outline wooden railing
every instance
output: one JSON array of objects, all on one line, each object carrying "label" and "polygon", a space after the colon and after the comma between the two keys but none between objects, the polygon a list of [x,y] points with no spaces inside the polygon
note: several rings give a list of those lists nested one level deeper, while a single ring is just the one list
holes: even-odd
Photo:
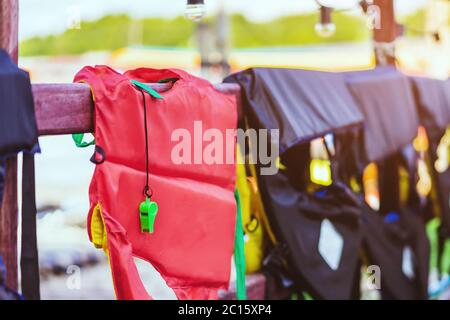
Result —
[{"label": "wooden railing", "polygon": [[[85,133],[93,131],[93,103],[90,89],[87,84],[36,84],[32,86],[38,127],[39,135],[55,135],[77,133]],[[219,84],[215,87],[220,91],[227,94],[236,95],[238,103],[238,112],[241,116],[240,89],[237,84]],[[171,87],[167,84],[148,84],[158,92],[163,92]]]}]

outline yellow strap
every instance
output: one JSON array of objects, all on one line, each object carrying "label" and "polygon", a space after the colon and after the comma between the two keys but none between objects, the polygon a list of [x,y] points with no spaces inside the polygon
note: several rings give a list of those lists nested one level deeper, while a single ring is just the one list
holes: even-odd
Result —
[{"label": "yellow strap", "polygon": [[253,165],[249,165],[252,176],[247,178],[251,187],[250,189],[252,193],[251,197],[252,201],[252,212],[254,212],[258,215],[258,219],[262,222],[263,226],[267,233],[272,244],[277,244],[276,238],[271,228],[265,212],[264,206],[259,192],[257,183],[256,179],[253,175],[255,170]]},{"label": "yellow strap", "polygon": [[[258,183],[255,166],[252,164],[248,164],[249,169],[250,171],[251,177],[248,177],[248,181],[250,182],[252,194],[251,198],[253,203],[254,208],[253,212],[255,212],[259,215],[258,217],[262,222],[264,228],[267,233],[272,244],[277,244],[277,240],[268,220],[261,197],[259,191]],[[278,165],[280,169],[285,169],[285,168],[278,159]],[[248,121],[245,117],[245,127],[249,129]]]}]

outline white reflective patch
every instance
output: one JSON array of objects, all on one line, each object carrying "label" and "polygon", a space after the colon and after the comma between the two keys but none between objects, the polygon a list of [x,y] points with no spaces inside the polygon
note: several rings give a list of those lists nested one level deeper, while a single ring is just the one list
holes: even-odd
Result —
[{"label": "white reflective patch", "polygon": [[156,300],[177,300],[177,297],[172,289],[167,284],[158,271],[154,268],[152,264],[144,260],[140,259],[136,257],[133,257],[135,263],[142,282],[148,294]]},{"label": "white reflective patch", "polygon": [[319,252],[325,261],[331,269],[336,270],[338,269],[341,260],[344,242],[343,238],[335,228],[329,219],[324,219],[321,224],[319,241],[318,246]]},{"label": "white reflective patch", "polygon": [[233,253],[231,260],[230,278],[230,282],[229,280],[230,285],[236,281],[236,271],[235,264],[234,255]]},{"label": "white reflective patch", "polygon": [[412,249],[408,246],[405,246],[403,250],[402,266],[402,270],[405,275],[411,280],[415,278],[415,275],[413,261],[413,253]]}]

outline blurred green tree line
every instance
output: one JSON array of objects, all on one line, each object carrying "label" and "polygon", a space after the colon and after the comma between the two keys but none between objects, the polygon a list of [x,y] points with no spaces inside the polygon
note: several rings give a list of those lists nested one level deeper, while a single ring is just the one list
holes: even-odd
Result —
[{"label": "blurred green tree line", "polygon": [[[21,42],[20,51],[22,56],[79,54],[90,51],[114,50],[134,44],[130,30],[137,30],[141,36],[138,44],[153,46],[182,47],[195,47],[195,24],[183,17],[178,17],[173,19],[149,18],[135,20],[125,15],[106,16],[96,21],[81,21],[81,29],[68,29],[63,34],[30,38]],[[332,37],[322,38],[316,34],[314,27],[318,19],[318,13],[311,13],[299,15],[285,16],[269,22],[257,23],[247,20],[244,16],[236,14],[231,16],[231,43],[233,47],[238,48],[277,46],[292,46],[339,42],[352,42],[368,40],[370,33],[363,17],[336,12],[333,16],[333,21],[336,25],[336,32]],[[420,11],[404,20],[420,28],[424,23],[424,13]],[[214,17],[206,19],[207,22],[214,23]]]}]

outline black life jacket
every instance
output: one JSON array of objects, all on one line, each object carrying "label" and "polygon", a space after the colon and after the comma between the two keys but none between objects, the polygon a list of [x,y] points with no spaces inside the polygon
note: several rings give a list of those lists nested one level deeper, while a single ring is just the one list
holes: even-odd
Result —
[{"label": "black life jacket", "polygon": [[[358,253],[361,241],[361,235],[359,222],[360,208],[359,203],[345,186],[336,184],[322,189],[314,193],[309,193],[298,190],[289,182],[289,178],[284,171],[280,171],[276,176],[259,176],[260,187],[266,207],[266,211],[275,230],[277,237],[287,244],[288,248],[286,257],[289,264],[290,274],[297,287],[308,292],[314,297],[320,299],[348,299],[355,298],[355,285],[360,273]],[[326,250],[333,250],[334,257],[326,261]]]},{"label": "black life jacket", "polygon": [[363,209],[361,230],[363,235],[363,246],[368,265],[374,265],[379,267],[381,279],[380,291],[382,299],[391,300],[406,300],[427,299],[429,254],[429,246],[424,224],[419,211],[408,209],[404,209],[384,215],[371,209],[366,204]]},{"label": "black life jacket", "polygon": [[251,128],[262,129],[280,129],[280,135],[279,149],[281,153],[300,143],[306,142],[331,132],[345,131],[354,126],[360,125],[363,120],[363,116],[353,101],[345,83],[343,75],[338,73],[291,69],[265,68],[252,68],[229,76],[223,81],[238,83],[241,88],[244,112]]},{"label": "black life jacket", "polygon": [[360,126],[363,119],[348,90],[342,74],[301,70],[255,68],[229,76],[225,82],[236,82],[241,85],[245,115],[251,128],[260,129],[279,129],[281,161],[287,168],[274,175],[258,175],[260,190],[267,214],[279,242],[278,246],[269,254],[265,264],[266,269],[278,269],[282,281],[287,282],[292,281],[298,292],[305,290],[315,298],[322,299],[347,299],[354,298],[360,275],[358,252],[361,241],[359,226],[360,203],[343,184],[335,184],[312,193],[306,191],[305,185],[308,178],[305,173],[309,171],[309,140],[330,133],[341,133]]},{"label": "black life jacket", "polygon": [[13,155],[23,151],[32,151],[38,141],[38,134],[34,109],[34,104],[29,76],[28,73],[18,68],[11,60],[5,51],[0,50],[0,148],[0,158],[3,159],[9,155]]},{"label": "black life jacket", "polygon": [[[438,260],[440,261],[442,257],[445,242],[450,236],[450,207],[449,203],[450,197],[450,171],[448,168],[442,172],[438,172],[435,167],[435,163],[438,159],[437,151],[441,140],[450,124],[450,80],[445,81],[421,77],[412,77],[410,78],[414,93],[416,105],[420,118],[420,123],[425,127],[429,141],[428,156],[430,173],[433,179],[433,187],[436,193],[439,212],[434,214],[440,217],[440,226],[438,230]],[[437,264],[441,267],[441,262]]]},{"label": "black life jacket", "polygon": [[365,122],[364,129],[364,139],[366,158],[368,162],[380,160],[395,153],[408,144],[415,138],[419,124],[417,111],[415,107],[413,95],[408,78],[393,67],[381,67],[367,71],[352,72],[344,73],[348,87],[359,110],[363,113]]},{"label": "black life jacket", "polygon": [[[363,252],[367,265],[379,267],[381,278],[380,290],[382,299],[427,299],[429,252],[429,245],[425,230],[424,211],[415,191],[417,154],[409,147],[417,133],[419,118],[414,102],[414,95],[407,77],[392,67],[382,67],[367,71],[345,73],[348,85],[356,103],[365,117],[363,149],[364,155],[354,161],[359,162],[355,167],[362,169],[369,162],[376,162],[378,166],[378,181],[380,197],[380,209],[376,212],[365,203],[362,207],[362,216]],[[409,198],[406,204],[400,204],[399,168],[401,165],[405,166],[409,174]],[[408,150],[407,154],[402,152]],[[362,150],[357,150],[356,154]]]},{"label": "black life jacket", "polygon": [[[383,163],[379,164],[379,171],[385,170],[386,175],[398,176],[399,165],[405,165],[409,173],[408,199],[406,203],[394,202],[397,207],[381,206],[380,207],[390,208],[391,211],[373,211],[368,205],[364,205],[362,216],[363,247],[369,265],[375,265],[379,267],[381,272],[381,298],[389,300],[393,300],[428,299],[428,284],[430,248],[425,229],[426,216],[424,208],[415,189],[417,180],[414,175],[417,171],[415,159],[404,161],[406,157],[415,157],[410,151],[408,154],[397,154],[388,158],[383,161],[391,163],[387,166],[383,166]],[[399,196],[399,183],[392,185],[391,181],[379,180],[380,188]],[[387,197],[388,202],[393,197]],[[389,182],[389,186],[382,185]],[[383,205],[383,197],[380,200]]]},{"label": "black life jacket", "polygon": [[36,239],[36,209],[35,198],[34,153],[39,152],[38,137],[38,132],[34,107],[34,103],[29,74],[16,66],[4,50],[0,50],[0,205],[2,200],[5,181],[5,163],[8,158],[20,152],[24,152],[23,159],[22,208],[21,275],[22,293],[26,299],[39,299],[39,280],[38,257]]}]

